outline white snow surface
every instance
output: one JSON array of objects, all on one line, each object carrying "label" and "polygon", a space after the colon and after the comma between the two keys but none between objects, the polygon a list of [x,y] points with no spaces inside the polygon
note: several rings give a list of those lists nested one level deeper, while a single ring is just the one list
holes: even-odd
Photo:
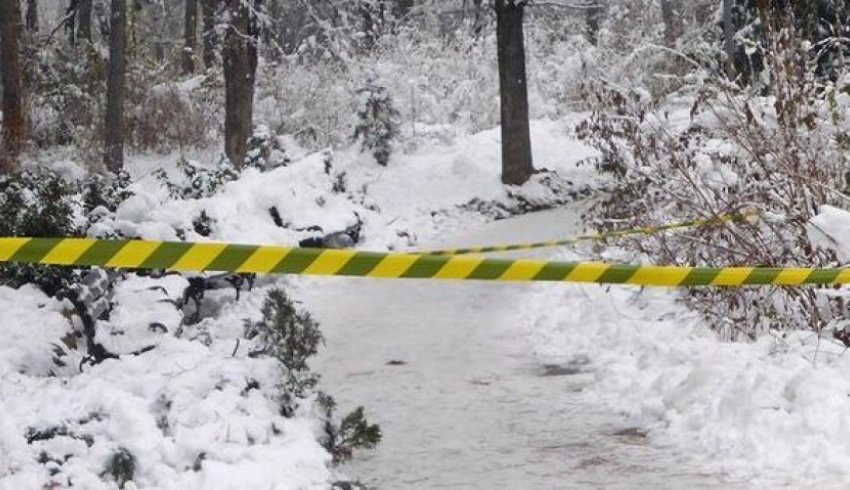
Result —
[{"label": "white snow surface", "polygon": [[[316,441],[317,419],[305,409],[289,420],[280,416],[274,396],[280,368],[271,360],[249,358],[241,339],[244,318],[257,318],[266,287],[286,285],[322,323],[328,346],[316,366],[325,376],[322,387],[337,398],[343,410],[365,404],[369,418],[383,425],[386,440],[377,450],[358,454],[345,472],[381,488],[683,488],[777,487],[840,488],[850,483],[850,378],[843,346],[811,334],[772,335],[750,344],[724,344],[676,300],[675,291],[557,284],[524,285],[370,281],[336,278],[274,279],[237,301],[229,291],[211,293],[210,318],[178,335],[180,316],[170,302],[187,284],[177,275],[156,279],[132,276],[115,291],[116,308],[97,338],[124,357],[80,370],[81,352],[61,342],[71,329],[68,306],[31,288],[0,290],[0,489],[41,488],[47,483],[90,489],[117,488],[101,475],[107,460],[121,446],[137,457],[136,479],[126,487],[152,489],[325,488],[339,476]],[[435,142],[394,158],[385,169],[354,150],[335,152],[331,177],[325,173],[325,155],[292,148],[293,164],[264,173],[249,170],[208,199],[173,201],[147,172],[174,164],[145,157],[134,163],[136,196],[122,205],[109,225],[144,238],[176,239],[181,229],[188,239],[286,245],[316,233],[302,229],[316,224],[329,233],[364,220],[365,250],[487,244],[566,237],[581,231],[577,223],[581,205],[484,227],[485,217],[455,208],[474,199],[499,200],[516,191],[533,200],[550,198],[538,179],[519,190],[506,190],[499,181],[499,132],[494,130],[444,143]],[[593,152],[571,138],[571,122],[538,121],[532,125],[536,162],[579,184],[595,182],[593,168],[575,165]],[[193,233],[191,221],[204,209],[215,221],[210,238]],[[845,233],[847,220],[837,210],[816,223],[822,229]],[[331,193],[333,178],[344,171],[348,192]],[[580,259],[573,251],[542,251],[543,255],[567,260]],[[289,228],[276,227],[267,211],[274,205]],[[37,435],[50,429],[65,434],[41,441]],[[137,356],[129,354],[152,344],[157,348]],[[53,359],[61,351],[62,367]]]},{"label": "white snow surface", "polygon": [[831,206],[826,205],[821,207],[819,214],[811,219],[809,223],[808,232],[810,240],[815,244],[827,249],[835,251],[842,262],[850,262],[850,212]]}]

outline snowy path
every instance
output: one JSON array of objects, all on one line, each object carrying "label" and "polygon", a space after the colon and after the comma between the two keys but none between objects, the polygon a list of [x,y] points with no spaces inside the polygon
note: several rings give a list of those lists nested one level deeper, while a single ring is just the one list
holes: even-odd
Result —
[{"label": "snowy path", "polygon": [[[323,387],[336,397],[344,411],[364,404],[371,419],[381,424],[385,440],[377,450],[360,454],[344,471],[372,487],[384,489],[426,488],[511,489],[600,488],[730,488],[716,479],[684,471],[672,455],[645,444],[640,435],[616,434],[626,428],[621,417],[587,404],[577,392],[593,378],[588,373],[549,373],[535,360],[523,330],[520,304],[525,291],[521,285],[403,281],[386,282],[336,278],[299,280],[299,295],[322,324],[327,343],[323,356],[314,368],[323,375]],[[445,245],[496,243],[522,237],[526,241],[570,234],[577,212],[568,210],[540,214],[494,224],[459,237]]]}]

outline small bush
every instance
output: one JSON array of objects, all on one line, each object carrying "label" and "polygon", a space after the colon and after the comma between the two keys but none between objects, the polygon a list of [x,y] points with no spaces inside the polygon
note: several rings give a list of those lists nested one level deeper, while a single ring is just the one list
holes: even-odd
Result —
[{"label": "small bush", "polygon": [[256,127],[252,136],[248,142],[248,149],[246,159],[246,166],[252,167],[264,171],[287,165],[291,162],[291,158],[287,153],[283,142],[283,138],[272,133],[268,127],[263,125],[260,125]]},{"label": "small bush", "polygon": [[[0,176],[0,236],[9,237],[57,237],[78,236],[83,232],[75,223],[75,201],[77,189],[56,174],[44,171],[36,172],[26,172]],[[71,269],[36,265],[0,263],[0,284],[16,288],[26,284],[34,284],[51,297],[64,287],[78,279],[78,273]]]},{"label": "small bush", "polygon": [[309,371],[308,359],[318,353],[318,347],[324,341],[318,325],[307,312],[299,312],[295,305],[282,289],[274,289],[269,292],[262,308],[262,319],[257,322],[245,321],[245,337],[255,343],[249,356],[267,356],[277,359],[285,369],[284,379],[281,396],[281,412],[286,416],[291,416],[297,407],[297,400],[306,398],[318,382],[319,376]]},{"label": "small bush", "polygon": [[380,166],[387,166],[391,155],[393,142],[399,132],[397,123],[398,113],[395,109],[386,88],[370,78],[365,87],[357,92],[361,97],[361,107],[358,113],[358,123],[355,128],[354,138],[360,141],[363,151],[370,151]]},{"label": "small bush", "polygon": [[318,399],[319,404],[325,413],[324,435],[321,441],[326,450],[332,455],[334,463],[340,463],[350,460],[355,449],[373,449],[382,439],[382,433],[380,427],[376,424],[369,424],[364,414],[364,407],[360,406],[337,422],[334,415],[336,404],[335,400],[326,394],[320,393]]},{"label": "small bush", "polygon": [[221,157],[217,163],[209,167],[201,166],[182,157],[177,163],[177,168],[181,175],[174,179],[162,168],[155,173],[156,178],[167,188],[170,196],[175,199],[198,199],[213,196],[224,183],[238,179],[239,171],[231,164],[227,158]]}]

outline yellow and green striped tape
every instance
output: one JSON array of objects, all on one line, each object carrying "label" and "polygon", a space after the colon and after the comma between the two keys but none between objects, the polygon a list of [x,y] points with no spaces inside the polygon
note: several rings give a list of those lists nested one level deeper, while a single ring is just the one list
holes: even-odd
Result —
[{"label": "yellow and green striped tape", "polygon": [[587,241],[597,241],[637,235],[650,235],[672,230],[703,227],[721,223],[742,220],[761,215],[760,211],[755,210],[740,213],[722,214],[710,219],[702,219],[678,222],[655,226],[642,227],[625,230],[584,235],[567,239],[536,242],[500,245],[426,251],[420,253],[432,255],[458,255],[506,252],[545,248],[551,248],[572,245]]},{"label": "yellow and green striped tape", "polygon": [[0,238],[0,262],[70,266],[97,266],[109,268],[154,269],[201,272],[205,271],[274,274],[369,277],[376,278],[505,281],[544,281],[674,287],[683,286],[713,286],[843,284],[850,283],[850,269],[839,268],[827,269],[736,267],[718,268],[607,264],[594,262],[576,262],[492,259],[478,256],[385,253],[330,249],[297,248],[209,243],[164,242],[137,240],[105,240],[66,238]]}]

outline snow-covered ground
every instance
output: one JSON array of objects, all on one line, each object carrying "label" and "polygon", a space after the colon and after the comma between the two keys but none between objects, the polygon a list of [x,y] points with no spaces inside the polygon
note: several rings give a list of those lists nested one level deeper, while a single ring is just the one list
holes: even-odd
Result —
[{"label": "snow-covered ground", "polygon": [[[324,375],[322,388],[337,397],[343,409],[363,404],[386,438],[376,451],[361,453],[342,471],[380,488],[661,488],[798,487],[839,488],[850,482],[850,380],[842,346],[808,334],[765,338],[751,344],[723,344],[675,300],[675,292],[556,284],[526,285],[371,281],[337,278],[290,278],[270,280],[238,302],[228,290],[214,293],[210,319],[176,337],[181,316],[169,303],[185,286],[185,279],[171,276],[161,279],[131,277],[116,291],[117,310],[102,328],[104,344],[121,353],[154,343],[156,350],[78,371],[79,352],[65,352],[64,367],[54,362],[54,346],[71,329],[66,305],[30,288],[0,291],[0,488],[39,488],[53,470],[80,488],[115,488],[99,478],[108,457],[122,446],[137,457],[137,488],[323,488],[338,475],[328,466],[329,457],[315,441],[316,419],[310,412],[288,420],[278,416],[272,390],[279,372],[271,360],[251,359],[238,344],[245,318],[256,318],[265,288],[285,285],[322,324],[328,344],[315,368]],[[498,130],[452,140],[426,142],[382,168],[353,151],[335,153],[329,170],[326,156],[291,148],[294,164],[263,173],[249,169],[210,198],[174,200],[147,174],[163,163],[147,158],[133,162],[136,194],[102,225],[149,238],[203,239],[284,245],[312,235],[310,225],[334,232],[363,219],[364,249],[408,249],[562,238],[581,232],[579,216],[587,202],[578,201],[559,210],[487,224],[488,217],[462,206],[473,200],[503,202],[512,198],[500,183]],[[554,170],[577,188],[595,182],[593,168],[575,165],[591,153],[570,135],[571,121],[533,124],[536,165]],[[543,202],[556,196],[538,179],[519,191],[526,200]],[[192,232],[192,221],[203,210],[214,220],[209,239]],[[574,251],[550,250],[536,253],[563,259],[581,258]],[[274,206],[287,226],[276,226],[268,210]],[[346,192],[334,192],[333,184],[344,173]],[[167,330],[149,328],[153,318]]]}]

